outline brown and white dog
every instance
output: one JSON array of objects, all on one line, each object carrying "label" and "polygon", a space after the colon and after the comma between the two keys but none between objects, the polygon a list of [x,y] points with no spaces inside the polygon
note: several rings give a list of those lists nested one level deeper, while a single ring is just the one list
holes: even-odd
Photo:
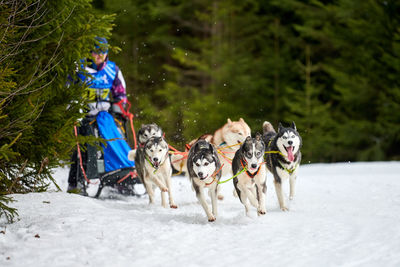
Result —
[{"label": "brown and white dog", "polygon": [[[222,176],[232,176],[231,162],[234,156],[235,152],[239,149],[240,145],[247,137],[251,135],[251,130],[245,121],[241,118],[237,121],[232,121],[228,118],[226,124],[214,132],[214,134],[206,134],[200,137],[211,143],[218,151],[218,156],[220,161],[223,166],[221,170]],[[187,172],[187,160],[184,156],[179,154],[171,155],[171,160],[174,168],[179,171]],[[193,145],[198,139],[194,139],[189,143],[189,147]],[[186,153],[190,150],[186,148]]]}]

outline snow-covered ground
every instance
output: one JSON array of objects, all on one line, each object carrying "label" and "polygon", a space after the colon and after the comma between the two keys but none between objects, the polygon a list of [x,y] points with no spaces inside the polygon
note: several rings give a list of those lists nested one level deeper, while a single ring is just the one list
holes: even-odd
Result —
[{"label": "snow-covered ground", "polygon": [[[7,224],[0,218],[0,266],[189,266],[400,266],[400,162],[377,162],[373,163],[313,164],[300,166],[295,199],[290,204],[290,212],[283,212],[279,210],[271,176],[268,175],[267,212],[265,216],[257,217],[254,209],[254,218],[246,217],[242,203],[232,195],[233,187],[231,182],[221,185],[225,199],[219,203],[219,215],[216,222],[209,223],[187,179],[183,177],[173,177],[173,191],[178,210],[161,208],[159,193],[157,205],[149,206],[147,197],[142,199],[118,196],[112,198],[110,192],[98,199],[60,192],[36,193],[12,196],[18,201],[14,204],[20,215],[19,220],[13,224]],[[66,189],[67,169],[58,169],[55,176],[62,189]]]}]

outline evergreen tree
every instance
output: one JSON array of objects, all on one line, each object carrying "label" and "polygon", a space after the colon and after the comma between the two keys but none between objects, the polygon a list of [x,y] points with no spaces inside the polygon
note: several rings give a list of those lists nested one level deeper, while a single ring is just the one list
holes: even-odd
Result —
[{"label": "evergreen tree", "polygon": [[71,150],[76,146],[73,134],[73,127],[78,118],[82,116],[79,111],[85,104],[84,92],[85,88],[78,84],[66,85],[68,76],[74,77],[79,59],[88,57],[93,46],[95,36],[109,36],[112,25],[112,17],[97,14],[88,0],[59,0],[55,1],[35,0],[11,0],[2,2],[0,10],[0,94],[0,216],[4,215],[11,221],[16,211],[6,205],[11,199],[5,195],[12,193],[20,193],[45,190],[52,179],[51,170],[61,165],[60,160],[68,161]]},{"label": "evergreen tree", "polygon": [[335,118],[339,122],[338,137],[339,157],[351,160],[385,160],[398,158],[399,154],[396,148],[399,144],[400,114],[396,111],[400,108],[399,88],[398,73],[400,61],[399,47],[400,17],[398,11],[400,7],[398,1],[357,1],[341,0],[338,5],[333,7],[336,22],[327,30],[328,36],[334,44],[337,52],[336,56],[328,66],[329,72],[335,81],[334,88],[337,93],[337,103],[336,110],[339,115]]},{"label": "evergreen tree", "polygon": [[398,74],[399,32],[398,5],[396,1],[309,0],[243,1],[224,0],[220,1],[168,1],[154,0],[146,1],[98,0],[98,6],[118,14],[114,39],[123,49],[116,59],[126,71],[128,86],[137,114],[136,124],[156,122],[163,127],[170,141],[182,148],[183,143],[220,127],[228,117],[235,119],[243,117],[254,131],[260,131],[263,120],[271,121],[275,126],[279,122],[288,123],[295,121],[304,139],[303,149],[305,162],[398,159],[399,130],[399,117],[395,111],[399,106]]}]

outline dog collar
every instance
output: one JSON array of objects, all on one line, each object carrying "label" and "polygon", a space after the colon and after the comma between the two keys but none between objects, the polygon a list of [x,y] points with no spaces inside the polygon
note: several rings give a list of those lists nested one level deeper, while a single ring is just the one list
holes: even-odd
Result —
[{"label": "dog collar", "polygon": [[[250,178],[254,178],[259,172],[261,168],[261,164],[258,168],[257,171],[253,172],[255,173],[250,173],[245,167],[243,163],[243,158],[240,162],[243,168],[246,169],[246,173],[249,177]],[[247,161],[245,159],[244,161],[246,162],[246,166],[247,165]]]},{"label": "dog collar", "polygon": [[220,145],[219,143],[219,147],[227,144],[224,140]]}]

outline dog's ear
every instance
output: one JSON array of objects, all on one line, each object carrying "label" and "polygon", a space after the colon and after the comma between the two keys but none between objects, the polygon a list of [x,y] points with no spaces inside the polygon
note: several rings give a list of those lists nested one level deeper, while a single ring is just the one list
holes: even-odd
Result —
[{"label": "dog's ear", "polygon": [[244,122],[243,118],[240,118],[239,121],[243,123],[244,123]]},{"label": "dog's ear", "polygon": [[196,152],[199,150],[199,145],[200,147],[199,142],[197,142],[194,144],[193,151]]},{"label": "dog's ear", "polygon": [[232,123],[231,119],[229,117],[227,120],[228,125],[230,126]]},{"label": "dog's ear", "polygon": [[210,142],[209,144],[209,148],[212,153],[214,153],[214,148],[212,144]]},{"label": "dog's ear", "polygon": [[260,141],[262,136],[259,132],[256,132],[256,133],[255,137],[257,141]]},{"label": "dog's ear", "polygon": [[297,129],[294,121],[292,121],[291,127],[296,131],[297,131]]},{"label": "dog's ear", "polygon": [[283,127],[280,121],[278,127],[278,132],[280,132],[281,131]]}]

